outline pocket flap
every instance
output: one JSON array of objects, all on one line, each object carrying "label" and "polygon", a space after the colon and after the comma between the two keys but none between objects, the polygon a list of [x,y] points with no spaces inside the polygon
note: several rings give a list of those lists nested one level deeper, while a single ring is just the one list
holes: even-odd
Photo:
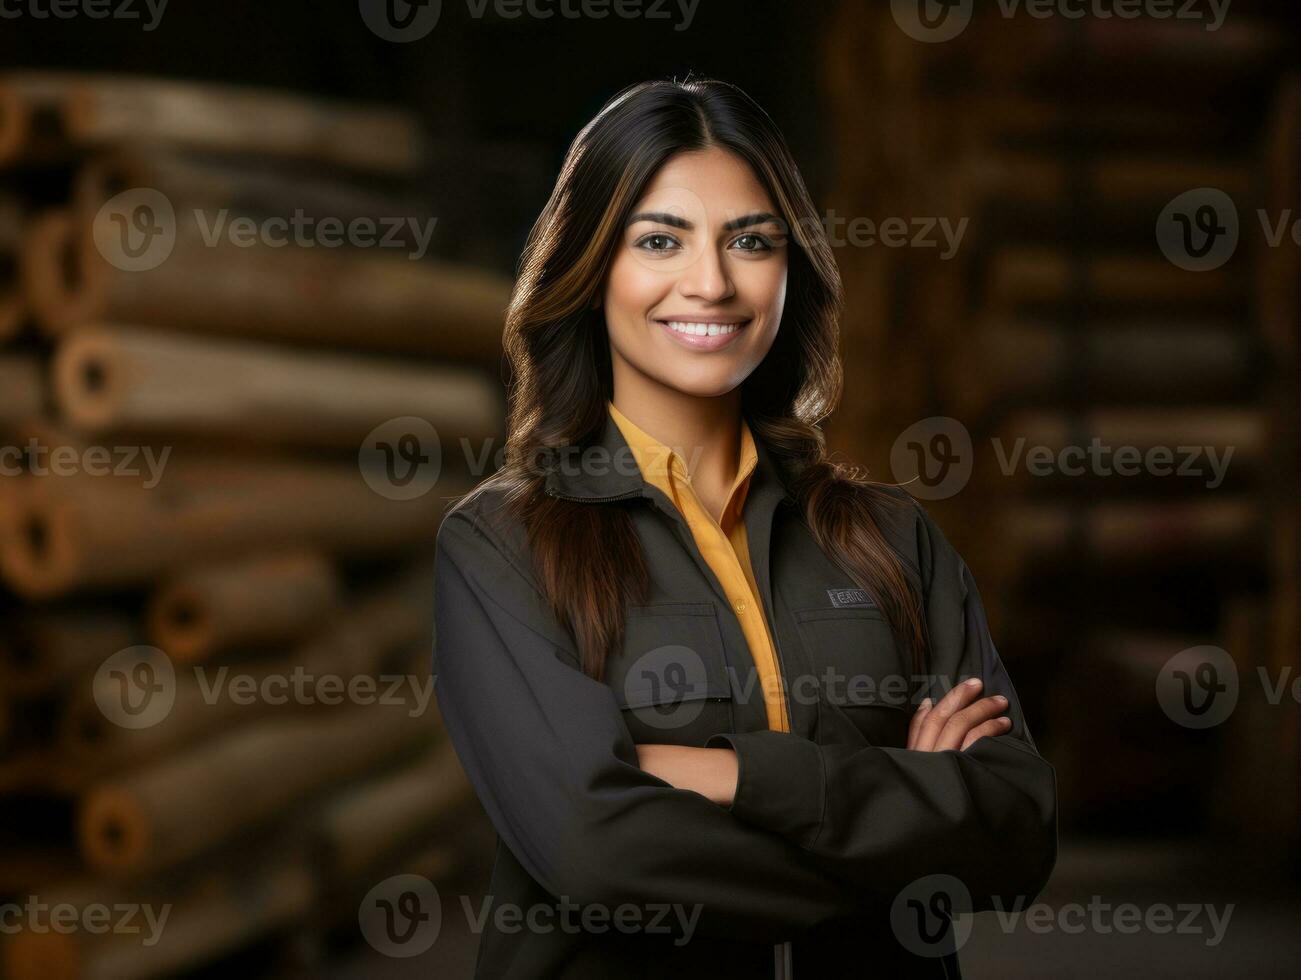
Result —
[{"label": "pocket flap", "polygon": [[715,606],[710,603],[663,603],[645,606],[630,606],[627,613],[623,650],[607,664],[607,681],[622,708],[635,708],[668,705],[704,699],[731,699],[732,693],[726,670],[725,654]]}]

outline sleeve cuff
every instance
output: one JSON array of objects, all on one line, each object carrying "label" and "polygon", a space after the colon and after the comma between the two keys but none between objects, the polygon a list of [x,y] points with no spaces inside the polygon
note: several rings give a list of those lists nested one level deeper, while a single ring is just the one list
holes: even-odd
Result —
[{"label": "sleeve cuff", "polygon": [[807,848],[811,846],[820,832],[825,802],[825,778],[819,747],[811,741],[787,732],[764,730],[755,732],[714,734],[706,742],[705,748],[733,748],[738,758],[738,784],[729,811],[742,820],[780,834]]}]

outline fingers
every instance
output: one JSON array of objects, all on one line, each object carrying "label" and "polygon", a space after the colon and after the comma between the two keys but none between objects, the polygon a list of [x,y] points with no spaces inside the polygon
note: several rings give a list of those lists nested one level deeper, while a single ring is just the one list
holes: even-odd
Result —
[{"label": "fingers", "polygon": [[979,678],[973,678],[952,689],[931,708],[921,722],[915,749],[922,751],[935,751],[938,738],[952,716],[963,709],[975,699],[983,685]]},{"label": "fingers", "polygon": [[985,736],[994,736],[1004,734],[1012,728],[1012,720],[1005,715],[985,722],[968,732],[961,746],[961,750],[965,751],[974,742]]},{"label": "fingers", "polygon": [[1007,701],[1002,695],[984,698],[953,714],[936,740],[935,751],[954,750],[959,749],[968,733],[983,723],[999,716],[1007,707]]},{"label": "fingers", "polygon": [[928,697],[919,705],[910,722],[906,748],[911,749],[916,748],[924,719],[933,707],[933,700]]}]

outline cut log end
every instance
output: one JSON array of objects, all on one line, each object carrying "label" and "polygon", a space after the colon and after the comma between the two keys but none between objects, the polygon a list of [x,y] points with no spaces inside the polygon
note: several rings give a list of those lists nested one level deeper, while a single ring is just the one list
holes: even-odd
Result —
[{"label": "cut log end", "polygon": [[70,705],[60,722],[58,736],[70,759],[94,761],[105,755],[105,745],[115,733],[114,728],[92,698],[78,699]]},{"label": "cut log end", "polygon": [[30,599],[47,599],[59,594],[76,579],[77,551],[74,543],[76,536],[62,512],[50,502],[30,498],[0,514],[0,571],[16,592]]},{"label": "cut log end", "polygon": [[52,367],[52,379],[56,400],[64,417],[74,426],[89,430],[100,430],[111,425],[120,412],[119,404],[123,397],[120,375],[113,353],[111,340],[94,330],[75,334],[57,350]]},{"label": "cut log end", "polygon": [[151,845],[150,821],[147,814],[136,797],[115,787],[102,787],[91,792],[85,801],[79,819],[79,834],[82,853],[93,866],[106,871],[122,872],[141,867],[148,862]]},{"label": "cut log end", "polygon": [[66,136],[66,121],[60,106],[44,100],[30,100],[9,84],[0,84],[0,164],[7,165],[20,160],[39,159],[49,155],[52,148],[61,144]]},{"label": "cut log end", "polygon": [[176,586],[161,592],[148,611],[148,632],[173,659],[187,662],[204,660],[215,645],[212,618],[206,612],[202,598],[195,590],[181,586]]},{"label": "cut log end", "polygon": [[52,211],[33,219],[26,233],[20,271],[23,287],[38,325],[49,334],[56,335],[72,325],[92,319],[96,309],[96,296],[103,291],[103,283],[97,283],[88,249],[93,250],[93,243],[79,235],[71,215],[63,211]]}]

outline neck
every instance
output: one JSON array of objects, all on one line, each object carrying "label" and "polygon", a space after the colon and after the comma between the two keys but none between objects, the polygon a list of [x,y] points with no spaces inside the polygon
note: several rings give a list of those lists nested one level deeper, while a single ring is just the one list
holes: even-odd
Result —
[{"label": "neck", "polygon": [[612,402],[621,413],[646,433],[681,455],[693,483],[729,486],[736,477],[741,438],[740,388],[719,396],[696,396],[660,386],[622,386],[616,382]]}]

